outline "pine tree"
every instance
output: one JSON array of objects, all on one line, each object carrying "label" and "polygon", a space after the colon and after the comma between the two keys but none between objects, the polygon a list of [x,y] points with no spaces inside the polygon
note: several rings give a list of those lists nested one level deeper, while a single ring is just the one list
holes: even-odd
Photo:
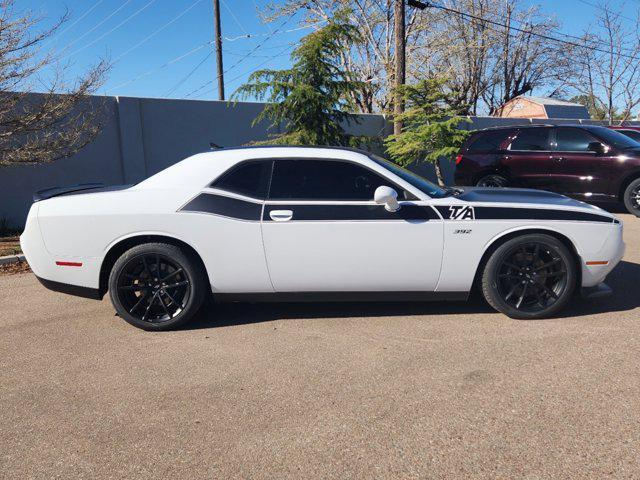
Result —
[{"label": "pine tree", "polygon": [[387,137],[384,142],[388,153],[395,162],[403,166],[407,166],[417,162],[430,162],[434,165],[439,185],[445,185],[440,164],[440,158],[454,156],[468,135],[468,131],[459,129],[461,122],[469,120],[459,116],[459,110],[450,107],[449,96],[443,90],[444,79],[432,78],[421,81],[414,85],[403,85],[399,89],[405,102],[405,112],[397,117],[404,125],[401,133]]},{"label": "pine tree", "polygon": [[360,40],[358,32],[352,25],[342,22],[339,14],[322,28],[304,37],[299,46],[291,53],[292,67],[284,70],[260,70],[253,73],[246,84],[242,85],[233,95],[233,99],[245,99],[249,97],[267,101],[267,105],[254,120],[253,125],[266,119],[270,121],[270,128],[283,127],[284,133],[271,135],[270,139],[254,144],[354,146],[363,139],[346,134],[342,126],[358,119],[348,113],[354,109],[352,97],[363,86],[338,66],[337,58],[348,46]]}]

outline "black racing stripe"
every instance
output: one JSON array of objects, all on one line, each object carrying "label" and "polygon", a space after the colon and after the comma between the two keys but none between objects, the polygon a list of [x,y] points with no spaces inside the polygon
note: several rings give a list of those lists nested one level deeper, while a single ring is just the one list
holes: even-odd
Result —
[{"label": "black racing stripe", "polygon": [[293,205],[279,204],[277,205],[266,205],[263,216],[263,221],[272,221],[269,214],[274,210],[291,210],[293,214],[292,221],[344,221],[367,220],[395,220],[418,221],[426,221],[439,218],[431,207],[404,204],[398,212],[389,212],[381,205],[318,204],[314,205],[308,204],[297,204]]},{"label": "black racing stripe", "polygon": [[[505,207],[485,207],[473,206],[474,214],[476,220],[486,220],[490,219],[507,220],[552,220],[581,221],[611,223],[613,220],[609,217],[601,215],[584,212],[579,212],[567,210],[541,209],[529,208]],[[449,206],[436,206],[444,220],[452,220]]]},{"label": "black racing stripe", "polygon": [[237,219],[255,221],[259,221],[262,208],[262,204],[214,194],[205,193],[201,193],[180,209],[180,211],[202,213],[214,214]]}]

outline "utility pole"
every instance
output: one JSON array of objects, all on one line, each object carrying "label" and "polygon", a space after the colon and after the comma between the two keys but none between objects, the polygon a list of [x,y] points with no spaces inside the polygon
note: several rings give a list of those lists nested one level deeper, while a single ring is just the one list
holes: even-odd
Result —
[{"label": "utility pole", "polygon": [[395,86],[396,90],[394,102],[394,134],[399,135],[402,130],[402,123],[397,119],[398,115],[402,114],[404,110],[404,102],[401,93],[397,90],[400,86],[405,84],[406,70],[405,49],[406,51],[405,38],[405,0],[395,0],[394,13],[395,58]]},{"label": "utility pole", "polygon": [[213,0],[214,16],[214,27],[215,43],[216,57],[217,71],[218,93],[218,100],[225,100],[224,85],[223,59],[222,52],[222,39],[220,19],[220,9],[219,0]]}]

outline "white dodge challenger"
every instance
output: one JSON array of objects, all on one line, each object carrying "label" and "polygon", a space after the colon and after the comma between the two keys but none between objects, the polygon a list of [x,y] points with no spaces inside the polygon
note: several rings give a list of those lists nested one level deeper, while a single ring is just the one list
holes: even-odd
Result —
[{"label": "white dodge challenger", "polygon": [[577,290],[596,296],[609,289],[602,282],[623,256],[622,224],[616,217],[596,207],[553,193],[525,189],[441,188],[418,176],[370,153],[339,148],[257,147],[219,150],[192,156],[133,186],[104,188],[92,184],[39,191],[29,213],[20,244],[34,273],[45,286],[53,290],[99,299],[108,291],[118,315],[135,326],[152,331],[174,328],[193,317],[209,293],[216,301],[391,300],[465,299],[477,287],[492,307],[513,318],[532,319],[552,315],[565,306]]}]

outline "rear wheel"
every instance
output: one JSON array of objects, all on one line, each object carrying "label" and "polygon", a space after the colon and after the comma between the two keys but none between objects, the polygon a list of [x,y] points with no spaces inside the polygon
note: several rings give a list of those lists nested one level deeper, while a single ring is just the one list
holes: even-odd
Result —
[{"label": "rear wheel", "polygon": [[109,276],[109,289],[112,302],[119,316],[133,325],[146,330],[166,330],[178,327],[191,319],[200,308],[208,290],[206,274],[200,264],[193,256],[174,245],[159,243],[149,243],[136,246],[125,252],[115,263]]},{"label": "rear wheel", "polygon": [[507,178],[501,175],[497,174],[489,174],[482,177],[476,182],[476,186],[481,187],[497,187],[495,188],[507,187],[509,182]]},{"label": "rear wheel", "polygon": [[625,190],[623,200],[624,200],[624,204],[628,212],[640,218],[640,178],[634,180],[629,184]]},{"label": "rear wheel", "polygon": [[565,306],[570,299],[575,288],[577,276],[574,256],[564,244],[552,236],[541,234],[527,234],[510,240],[499,246],[491,256],[485,266],[482,277],[482,290],[485,298],[492,307],[510,317],[520,319],[534,319],[547,317],[557,312]]}]

